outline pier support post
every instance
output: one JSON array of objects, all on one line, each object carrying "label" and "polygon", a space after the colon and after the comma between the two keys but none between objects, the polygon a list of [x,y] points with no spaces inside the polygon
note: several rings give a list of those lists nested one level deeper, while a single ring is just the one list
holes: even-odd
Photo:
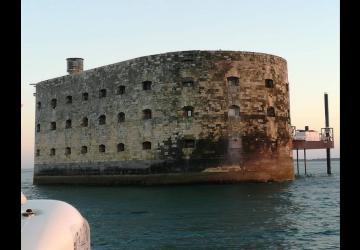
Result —
[{"label": "pier support post", "polygon": [[304,161],[305,171],[305,175],[307,175],[307,171],[306,162],[306,150],[304,147]]},{"label": "pier support post", "polygon": [[[325,127],[328,128],[329,128],[329,121],[328,104],[328,94],[326,93],[324,94],[325,110]],[[326,148],[327,167],[327,174],[330,175],[331,175],[331,167],[330,152],[330,148]],[[327,135],[328,139],[330,139],[330,135],[327,131],[326,133],[326,137]]]},{"label": "pier support post", "polygon": [[299,176],[299,160],[298,151],[298,147],[296,150],[296,154],[297,158],[296,156],[297,166],[297,173]]},{"label": "pier support post", "polygon": [[327,174],[330,175],[331,175],[331,165],[330,152],[330,148],[328,148],[326,149],[327,159]]}]

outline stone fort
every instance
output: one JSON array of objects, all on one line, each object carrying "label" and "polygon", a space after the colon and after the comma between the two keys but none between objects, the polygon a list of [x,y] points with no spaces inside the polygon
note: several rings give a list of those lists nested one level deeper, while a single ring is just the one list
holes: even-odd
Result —
[{"label": "stone fort", "polygon": [[289,90],[286,60],[277,56],[261,53],[234,51],[203,51],[195,50],[159,54],[141,57],[84,71],[82,58],[67,58],[67,75],[36,83],[35,156],[34,184],[74,183],[95,184],[156,184],[257,181],[285,181],[294,179],[290,117]]}]

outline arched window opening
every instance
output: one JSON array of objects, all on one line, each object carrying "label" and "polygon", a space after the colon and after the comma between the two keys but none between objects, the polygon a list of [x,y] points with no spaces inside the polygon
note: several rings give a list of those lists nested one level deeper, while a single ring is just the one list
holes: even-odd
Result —
[{"label": "arched window opening", "polygon": [[57,99],[52,99],[51,102],[51,106],[54,110],[56,108],[57,104]]},{"label": "arched window opening", "polygon": [[66,102],[67,104],[71,104],[72,102],[72,96],[67,96],[66,98]]},{"label": "arched window opening", "polygon": [[191,139],[185,139],[184,142],[184,148],[195,148],[195,140]]},{"label": "arched window opening", "polygon": [[273,88],[274,86],[273,80],[271,79],[265,79],[265,87],[269,88]]},{"label": "arched window opening", "polygon": [[106,97],[107,93],[106,89],[101,89],[99,92],[99,97],[102,98]]},{"label": "arched window opening", "polygon": [[118,115],[118,121],[119,123],[124,122],[125,122],[125,114],[122,112],[121,111]]},{"label": "arched window opening", "polygon": [[72,123],[71,119],[67,119],[69,120],[66,120],[65,128],[68,129],[72,127]]},{"label": "arched window opening", "polygon": [[239,78],[237,77],[232,76],[227,78],[228,84],[230,86],[239,86]]},{"label": "arched window opening", "polygon": [[99,125],[101,125],[106,124],[106,116],[105,115],[101,115],[99,118]]},{"label": "arched window opening", "polygon": [[88,100],[89,94],[85,92],[85,93],[82,94],[82,99],[83,101],[87,101]]},{"label": "arched window opening", "polygon": [[194,81],[192,80],[184,80],[186,81],[182,81],[182,86],[185,87],[194,87]]},{"label": "arched window opening", "polygon": [[37,108],[38,110],[41,109],[41,102],[37,102]]},{"label": "arched window opening", "polygon": [[55,156],[56,150],[55,152],[55,148],[51,148],[50,151],[50,156]]},{"label": "arched window opening", "polygon": [[268,107],[267,110],[267,115],[270,117],[275,117],[275,111],[274,107]]},{"label": "arched window opening", "polygon": [[121,152],[125,150],[124,145],[123,143],[119,143],[118,145],[117,143],[117,152]]},{"label": "arched window opening", "polygon": [[71,148],[70,147],[66,147],[65,150],[65,155],[71,155]]},{"label": "arched window opening", "polygon": [[50,125],[50,129],[52,130],[56,130],[56,122],[51,122]]},{"label": "arched window opening", "polygon": [[145,81],[141,84],[143,85],[143,90],[151,90],[151,88],[152,82],[150,81]]},{"label": "arched window opening", "polygon": [[122,85],[118,87],[117,90],[117,94],[120,95],[125,94],[125,86]]},{"label": "arched window opening", "polygon": [[193,117],[194,113],[194,108],[191,106],[187,106],[183,107],[183,116],[186,117]]},{"label": "arched window opening", "polygon": [[89,118],[85,117],[82,119],[81,126],[83,127],[87,127],[88,125],[88,119]]},{"label": "arched window opening", "polygon": [[40,155],[40,150],[38,148],[36,151],[36,156],[39,157]]},{"label": "arched window opening", "polygon": [[99,146],[99,151],[100,153],[104,153],[106,149],[105,147],[106,146],[102,144],[100,145]]},{"label": "arched window opening", "polygon": [[152,113],[150,109],[147,109],[143,110],[143,118],[144,120],[151,119],[152,119]]},{"label": "arched window opening", "polygon": [[36,127],[36,132],[40,132],[40,124],[37,124]]},{"label": "arched window opening", "polygon": [[239,117],[240,115],[240,110],[239,106],[235,105],[233,105],[229,107],[228,116],[231,117]]},{"label": "arched window opening", "polygon": [[151,142],[147,141],[146,141],[144,142],[143,143],[143,150],[150,150],[151,148]]},{"label": "arched window opening", "polygon": [[81,154],[85,154],[89,151],[88,150],[87,146],[82,146],[81,149]]}]

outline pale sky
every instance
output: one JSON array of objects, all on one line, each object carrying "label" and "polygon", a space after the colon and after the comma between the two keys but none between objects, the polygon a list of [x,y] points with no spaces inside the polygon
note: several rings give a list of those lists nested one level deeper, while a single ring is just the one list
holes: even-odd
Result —
[{"label": "pale sky", "polygon": [[[261,52],[277,55],[286,59],[288,64],[288,76],[290,87],[291,117],[292,125],[302,129],[306,124],[312,129],[319,130],[325,126],[324,109],[324,91],[329,94],[330,126],[334,128],[335,138],[335,148],[331,150],[332,157],[339,157],[340,121],[340,19],[339,0],[304,0],[300,1],[278,0],[196,0],[171,1],[167,0],[64,0],[60,1],[42,0],[21,0],[21,99],[23,106],[21,110],[22,115],[21,126],[22,159],[21,168],[33,168],[35,123],[35,99],[33,95],[35,88],[29,84],[56,77],[66,75],[66,57],[83,57],[85,70],[142,56],[181,50],[231,50]],[[307,158],[325,157],[325,150],[307,150]]]}]

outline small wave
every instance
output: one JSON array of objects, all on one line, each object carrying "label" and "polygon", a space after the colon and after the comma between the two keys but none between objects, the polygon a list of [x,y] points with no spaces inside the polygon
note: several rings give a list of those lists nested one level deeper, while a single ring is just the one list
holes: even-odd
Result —
[{"label": "small wave", "polygon": [[147,211],[132,211],[129,213],[134,214],[145,214],[150,212]]}]

